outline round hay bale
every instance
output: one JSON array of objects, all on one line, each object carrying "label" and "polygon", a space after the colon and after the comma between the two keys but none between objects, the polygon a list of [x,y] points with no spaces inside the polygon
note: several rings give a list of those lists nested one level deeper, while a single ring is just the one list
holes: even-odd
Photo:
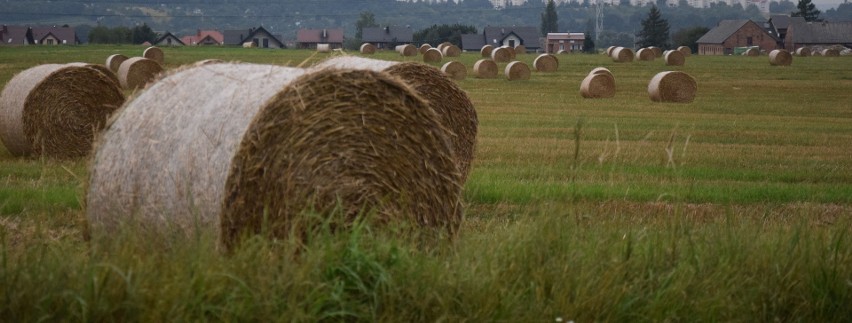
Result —
[{"label": "round hay bale", "polygon": [[400,53],[401,56],[405,56],[407,57],[412,56],[416,56],[418,52],[417,48],[410,44],[406,44],[404,45],[400,45],[396,46],[396,51]]},{"label": "round hay bale", "polygon": [[30,68],[14,76],[5,86],[0,94],[0,138],[8,151],[15,156],[44,156],[54,158],[74,158],[89,155],[95,135],[104,127],[109,116],[124,103],[125,98],[121,90],[115,82],[98,70],[83,66],[51,64],[46,64]]},{"label": "round hay bale", "polygon": [[558,59],[556,56],[549,54],[541,54],[534,60],[533,65],[537,72],[554,72],[558,70],[559,64]]},{"label": "round hay bale", "polygon": [[322,44],[317,44],[317,52],[322,53],[330,53],[331,51],[331,49],[330,44],[324,43],[320,43]]},{"label": "round hay bale", "polygon": [[466,66],[462,63],[457,61],[450,61],[442,66],[441,71],[447,75],[452,79],[459,80],[464,80],[467,75],[467,70]]},{"label": "round hay bale", "polygon": [[[654,58],[661,58],[663,55],[663,51],[661,48],[654,46],[650,46],[646,48],[651,51],[654,55]],[[637,52],[637,57],[638,55],[638,50]]]},{"label": "round hay bale", "polygon": [[189,235],[199,232],[214,232],[228,250],[237,243],[244,234],[259,234],[263,228],[274,238],[286,238],[290,232],[304,233],[304,211],[340,216],[341,222],[351,223],[363,212],[375,211],[376,222],[404,221],[425,229],[446,230],[455,235],[461,221],[460,182],[447,132],[432,109],[406,85],[390,75],[366,70],[330,70],[308,72],[292,68],[247,64],[216,64],[182,70],[170,75],[127,104],[104,135],[93,158],[85,210],[94,233],[111,232],[125,224],[139,225],[144,229],[181,232]]},{"label": "round hay bale", "polygon": [[369,43],[364,43],[360,46],[360,50],[359,48],[361,54],[370,55],[375,54],[376,50],[376,48],[373,44]]},{"label": "round hay bale", "polygon": [[511,53],[510,53],[508,48],[504,47],[497,47],[492,50],[491,54],[491,58],[494,62],[499,63],[503,63],[511,61]]},{"label": "round hay bale", "polygon": [[694,78],[684,72],[674,71],[667,71],[656,74],[651,80],[648,87],[648,92],[652,101],[659,102],[689,103],[694,100],[697,90],[697,84]]},{"label": "round hay bale", "polygon": [[823,49],[821,54],[825,57],[838,57],[840,56],[840,52],[838,49],[828,48],[827,49]]},{"label": "round hay bale", "polygon": [[636,53],[636,58],[640,61],[652,61],[656,58],[656,54],[655,53],[652,49],[646,48],[640,48]]},{"label": "round hay bale", "polygon": [[118,79],[117,75],[106,66],[98,64],[94,64],[80,62],[70,63],[66,65],[83,67],[95,69],[111,80],[117,87],[121,88],[120,80]]},{"label": "round hay bale", "polygon": [[781,49],[775,49],[777,50],[772,50],[768,56],[769,56],[770,65],[775,66],[788,66],[792,64],[793,57],[788,51]]},{"label": "round hay bale", "polygon": [[442,52],[442,54],[446,57],[456,57],[460,56],[461,52],[460,48],[454,45],[450,44],[451,45],[444,46]]},{"label": "round hay bale", "polygon": [[749,48],[742,54],[745,56],[759,56],[760,52],[758,48]]},{"label": "round hay bale", "polygon": [[[426,51],[432,48],[434,48],[428,43],[423,43],[418,49],[419,53],[422,55],[426,53]],[[440,50],[439,51],[440,53]]]},{"label": "round hay bale", "polygon": [[512,61],[505,67],[504,74],[509,81],[520,80],[529,80],[531,73],[529,66],[525,63],[520,61]]},{"label": "round hay bale", "polygon": [[634,58],[634,54],[632,50],[628,48],[622,47],[618,47],[612,51],[612,59],[616,62],[632,62]]},{"label": "round hay bale", "polygon": [[599,73],[595,74],[591,73],[585,77],[580,86],[580,93],[585,98],[609,98],[615,96],[615,79],[611,74],[603,73]]},{"label": "round hay bale", "polygon": [[571,53],[565,50],[560,50],[556,53],[560,55],[565,55]]},{"label": "round hay bale", "polygon": [[810,48],[806,47],[802,47],[797,49],[796,49],[795,53],[797,56],[804,57],[811,56],[811,52]]},{"label": "round hay bale", "polygon": [[601,74],[608,75],[612,77],[614,77],[610,70],[604,67],[598,67],[593,69],[592,69],[589,74]]},{"label": "round hay bale", "polygon": [[517,53],[514,48],[515,47],[502,46],[505,47],[507,49],[510,55],[510,59],[513,60],[516,58],[517,54]]},{"label": "round hay bale", "polygon": [[480,53],[481,57],[490,58],[493,50],[495,48],[491,45],[485,45],[481,47]]},{"label": "round hay bale", "polygon": [[525,46],[523,45],[518,45],[513,48],[513,49],[516,54],[526,54],[527,51]]},{"label": "round hay bale", "polygon": [[119,68],[118,75],[122,88],[132,90],[145,87],[144,86],[149,82],[155,79],[157,75],[163,71],[161,65],[152,60],[140,57],[135,57],[127,60],[122,63]]},{"label": "round hay bale", "polygon": [[608,56],[612,57],[612,52],[618,47],[616,46],[610,46],[606,49],[605,54]]},{"label": "round hay bale", "polygon": [[448,42],[441,42],[437,47],[442,53],[445,47],[453,45],[452,43]]},{"label": "round hay bale", "polygon": [[677,46],[677,51],[679,51],[685,56],[683,57],[688,57],[692,55],[692,51],[690,47],[686,46],[679,46],[678,48]]},{"label": "round hay bale", "polygon": [[152,46],[145,49],[142,56],[143,57],[154,61],[161,65],[164,64],[164,55],[163,51],[159,48],[155,46]]},{"label": "round hay bale", "polygon": [[313,68],[318,69],[331,67],[336,68],[363,69],[386,72],[401,79],[408,84],[425,99],[442,120],[442,124],[454,134],[451,139],[461,177],[463,183],[467,179],[474,156],[478,123],[477,113],[467,93],[445,74],[432,66],[415,62],[395,62],[355,57],[336,57],[319,63]]},{"label": "round hay bale", "polygon": [[475,76],[478,78],[496,78],[498,74],[498,66],[493,60],[489,59],[480,59],[475,63],[473,68]]},{"label": "round hay bale", "polygon": [[822,56],[822,52],[817,50],[811,52],[811,56]]},{"label": "round hay bale", "polygon": [[128,59],[128,57],[124,55],[120,54],[114,54],[109,56],[106,60],[106,64],[105,64],[113,73],[117,73],[118,70],[122,62],[123,62]]},{"label": "round hay bale", "polygon": [[427,63],[438,63],[442,61],[443,57],[442,53],[436,48],[429,48],[428,50],[423,53],[423,61]]},{"label": "round hay bale", "polygon": [[665,59],[666,65],[671,66],[683,66],[685,62],[685,56],[682,51],[676,50],[671,50],[673,51],[668,51],[665,56]]}]

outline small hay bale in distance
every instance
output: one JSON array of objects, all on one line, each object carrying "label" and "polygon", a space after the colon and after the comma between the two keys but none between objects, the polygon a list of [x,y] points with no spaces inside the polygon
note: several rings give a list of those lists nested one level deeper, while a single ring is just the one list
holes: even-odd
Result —
[{"label": "small hay bale in distance", "polygon": [[665,61],[667,66],[683,66],[685,62],[685,56],[682,51],[676,50],[667,51],[665,55]]},{"label": "small hay bale in distance", "polygon": [[527,51],[525,46],[523,45],[516,45],[513,49],[516,54],[526,54]]},{"label": "small hay bale in distance", "polygon": [[[646,48],[651,51],[654,55],[655,57],[653,58],[661,58],[663,54],[663,50],[661,48],[654,46],[650,46]],[[637,52],[637,57],[638,55],[638,50]]]},{"label": "small hay bale in distance", "polygon": [[316,51],[320,53],[330,53],[331,51],[331,49],[330,44],[326,43],[317,44],[317,46]]},{"label": "small hay bale in distance", "polygon": [[466,66],[462,63],[457,61],[451,61],[446,63],[442,66],[441,71],[452,79],[457,80],[464,80],[467,75],[467,70]]},{"label": "small hay bale in distance", "polygon": [[154,46],[152,46],[145,49],[142,56],[143,57],[154,61],[161,65],[164,64],[164,54],[161,48]]},{"label": "small hay bale in distance", "polygon": [[504,74],[507,80],[511,81],[520,80],[529,80],[531,73],[529,66],[525,63],[520,61],[513,61],[506,65],[504,70]]},{"label": "small hay bale in distance", "polygon": [[404,45],[400,45],[396,46],[396,51],[400,53],[401,56],[405,56],[408,57],[412,56],[416,56],[419,50],[412,45],[410,44],[406,44]]},{"label": "small hay bale in distance", "polygon": [[558,70],[559,65],[558,58],[551,54],[541,54],[534,60],[533,65],[536,71],[541,72],[554,72]]},{"label": "small hay bale in distance", "polygon": [[443,58],[443,54],[436,48],[430,48],[424,52],[422,56],[424,62],[427,63],[437,63],[441,62]]},{"label": "small hay bale in distance", "polygon": [[71,63],[66,64],[72,66],[77,66],[95,69],[111,80],[117,87],[121,88],[120,80],[118,79],[117,75],[106,66],[98,64],[93,64],[80,62]]},{"label": "small hay bale in distance", "polygon": [[511,62],[511,57],[512,57],[511,53],[507,47],[497,47],[492,50],[491,54],[491,58],[494,62],[499,63]]},{"label": "small hay bale in distance", "polygon": [[[432,48],[434,48],[428,43],[423,43],[418,49],[419,53],[422,55],[426,53],[426,51]],[[439,51],[440,53],[440,50]]]},{"label": "small hay bale in distance", "polygon": [[489,58],[493,57],[491,55],[494,48],[492,45],[485,45],[481,47],[480,53],[481,57]]},{"label": "small hay bale in distance", "polygon": [[618,47],[612,51],[612,57],[613,61],[625,63],[626,62],[632,62],[634,59],[634,54],[632,50],[628,48],[622,47]]},{"label": "small hay bale in distance", "polygon": [[811,56],[811,52],[810,48],[806,47],[802,47],[797,49],[796,49],[795,53],[797,56],[804,57]]},{"label": "small hay bale in distance", "polygon": [[120,54],[113,54],[108,57],[105,64],[113,73],[117,73],[118,70],[122,62],[123,62],[128,59],[128,57],[124,55]]},{"label": "small hay bale in distance", "polygon": [[603,74],[608,75],[614,77],[610,70],[604,67],[596,67],[589,72],[589,74]]},{"label": "small hay bale in distance", "polygon": [[451,44],[443,47],[442,52],[443,56],[448,57],[456,57],[460,56],[461,52],[461,49],[457,46]]},{"label": "small hay bale in distance", "polygon": [[745,56],[759,56],[760,52],[759,49],[755,48],[749,48],[742,54]]},{"label": "small hay bale in distance", "polygon": [[162,72],[163,70],[160,64],[152,60],[141,57],[133,57],[123,62],[119,68],[118,75],[122,88],[132,90],[142,88],[148,83],[154,80],[158,74]]},{"label": "small hay bale in distance", "polygon": [[243,48],[253,48],[257,46],[253,43],[255,42],[247,41],[249,42],[244,42],[242,45]]},{"label": "small hay bale in distance", "polygon": [[605,54],[607,56],[613,57],[612,56],[612,52],[618,47],[616,46],[610,46],[606,49]]},{"label": "small hay bale in distance", "polygon": [[484,79],[496,78],[498,74],[498,66],[493,60],[489,59],[480,59],[475,63],[473,68],[474,72],[476,78],[486,78]]},{"label": "small hay bale in distance", "polygon": [[373,44],[369,43],[364,43],[360,46],[359,50],[361,54],[370,55],[375,54],[376,50],[376,48]]},{"label": "small hay bale in distance", "polygon": [[580,94],[585,98],[609,98],[615,96],[615,79],[610,73],[589,73],[580,84]]},{"label": "small hay bale in distance", "polygon": [[504,47],[507,49],[510,55],[510,59],[513,60],[516,58],[517,54],[517,53],[514,48],[515,47],[503,46]]},{"label": "small hay bale in distance", "polygon": [[92,68],[74,65],[45,64],[29,68],[14,76],[5,86],[0,94],[0,138],[8,151],[14,156],[42,156],[60,159],[84,157],[89,154],[96,134],[103,128],[109,116],[124,103],[125,98],[119,86],[102,72]]},{"label": "small hay bale in distance", "polygon": [[565,50],[560,50],[556,53],[559,55],[566,55],[570,53],[571,52],[569,52]]},{"label": "small hay bale in distance", "polygon": [[655,53],[652,49],[646,48],[640,48],[636,53],[636,58],[640,61],[652,61],[656,58],[656,54]]},{"label": "small hay bale in distance", "polygon": [[441,42],[437,47],[439,50],[443,52],[443,49],[448,46],[453,45],[452,43],[448,42]]},{"label": "small hay bale in distance", "polygon": [[659,102],[689,103],[694,100],[697,90],[697,84],[694,78],[684,72],[676,71],[667,71],[656,74],[649,83],[648,90],[649,95],[652,101]]},{"label": "small hay bale in distance", "polygon": [[827,49],[823,49],[821,53],[823,57],[839,57],[840,55],[840,51],[836,49],[830,48],[825,48]]},{"label": "small hay bale in distance", "polygon": [[685,56],[683,57],[689,57],[692,55],[692,51],[690,47],[686,46],[680,46],[676,48],[679,51]]},{"label": "small hay bale in distance", "polygon": [[815,50],[811,52],[811,56],[822,56],[822,52],[818,50]]},{"label": "small hay bale in distance", "polygon": [[775,66],[788,66],[792,64],[793,57],[788,51],[781,49],[774,49],[769,54],[769,59],[770,65]]}]

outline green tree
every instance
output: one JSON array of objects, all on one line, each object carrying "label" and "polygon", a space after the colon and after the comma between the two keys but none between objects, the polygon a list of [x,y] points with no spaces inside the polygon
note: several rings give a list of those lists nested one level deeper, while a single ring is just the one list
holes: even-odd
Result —
[{"label": "green tree", "polygon": [[134,44],[141,44],[145,42],[154,43],[158,37],[157,33],[154,32],[147,24],[143,23],[144,24],[140,26],[136,26],[132,29],[131,38],[131,42]]},{"label": "green tree", "polygon": [[414,32],[413,37],[413,41],[418,44],[423,43],[428,43],[435,46],[443,42],[449,42],[461,47],[461,34],[476,34],[477,30],[475,26],[456,24],[451,25],[443,24],[441,25],[433,25],[428,28]]},{"label": "green tree", "polygon": [[687,46],[691,49],[693,53],[698,53],[698,47],[697,40],[709,31],[709,28],[700,26],[694,27],[681,29],[676,32],[672,36],[672,42],[674,46]]},{"label": "green tree", "polygon": [[791,13],[792,17],[803,17],[806,21],[810,22],[815,21],[820,21],[819,16],[821,12],[815,6],[811,0],[800,0],[796,6],[798,10]]},{"label": "green tree", "polygon": [[545,10],[541,15],[541,35],[544,36],[551,32],[558,32],[558,19],[556,10],[556,6],[553,0],[548,0]]},{"label": "green tree", "polygon": [[662,18],[660,11],[656,6],[652,6],[646,19],[641,20],[642,29],[637,35],[639,41],[635,44],[639,47],[643,47],[654,46],[662,48],[669,48],[669,25],[667,20]]},{"label": "green tree", "polygon": [[591,37],[589,32],[587,32],[586,31],[584,40],[583,45],[584,52],[589,53],[594,53],[595,51],[595,44]]},{"label": "green tree", "polygon": [[365,11],[360,13],[359,19],[355,22],[356,29],[356,33],[355,37],[359,42],[362,38],[363,32],[363,28],[368,27],[376,27],[379,25],[375,21],[375,17],[373,13],[369,11]]}]

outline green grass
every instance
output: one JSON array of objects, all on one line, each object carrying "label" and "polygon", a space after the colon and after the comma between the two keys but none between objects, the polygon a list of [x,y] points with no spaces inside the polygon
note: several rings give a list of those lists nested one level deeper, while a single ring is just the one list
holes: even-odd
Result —
[{"label": "green grass", "polygon": [[[792,67],[772,67],[765,57],[689,57],[684,67],[668,68],[661,61],[618,64],[601,55],[561,55],[559,73],[534,75],[525,83],[469,78],[459,83],[475,103],[480,121],[476,157],[464,192],[466,219],[458,240],[430,244],[364,225],[334,235],[319,227],[303,248],[288,240],[252,239],[230,254],[218,252],[214,236],[152,236],[132,231],[86,240],[84,189],[88,175],[87,161],[58,161],[16,158],[0,147],[0,321],[390,321],[502,321],[517,322],[576,321],[852,321],[852,155],[849,144],[852,139],[852,60],[848,57],[795,57]],[[139,56],[145,47],[123,46],[29,47],[0,50],[0,84],[5,84],[15,73],[38,64],[78,61],[101,63],[112,53]],[[207,58],[293,66],[313,63],[324,57],[308,51],[211,48],[165,48],[166,69]],[[698,81],[699,95],[692,104],[662,104],[649,101],[646,84],[655,73],[670,69],[686,71]],[[578,95],[580,80],[597,65],[609,68],[616,75],[617,93],[613,99],[585,100]],[[458,58],[470,68],[479,54],[467,53]],[[385,52],[375,57],[401,61],[398,55]],[[518,58],[530,64],[535,55],[523,55]]]}]

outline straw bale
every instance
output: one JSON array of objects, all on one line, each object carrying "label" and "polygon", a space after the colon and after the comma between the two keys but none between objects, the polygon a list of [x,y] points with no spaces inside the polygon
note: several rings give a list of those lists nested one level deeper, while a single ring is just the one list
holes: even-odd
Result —
[{"label": "straw bale", "polygon": [[750,48],[743,52],[744,57],[745,56],[759,56],[760,52],[759,49],[755,48]]},{"label": "straw bale", "polygon": [[80,62],[70,63],[66,65],[83,67],[90,68],[94,69],[101,73],[112,81],[117,87],[121,88],[120,82],[116,74],[112,71],[107,66],[98,64],[94,64]]},{"label": "straw bale", "polygon": [[628,48],[622,47],[618,47],[612,51],[612,59],[616,62],[632,62],[634,58],[634,54],[632,50]]},{"label": "straw bale", "polygon": [[592,69],[589,74],[603,74],[607,75],[612,76],[614,77],[610,70],[604,67],[598,67],[593,69]]},{"label": "straw bale", "polygon": [[676,50],[670,50],[672,51],[667,51],[665,58],[666,65],[671,66],[683,66],[685,63],[685,56],[682,51]]},{"label": "straw bale", "polygon": [[475,63],[473,68],[475,76],[478,78],[496,78],[498,74],[498,66],[493,60],[489,59],[480,59]]},{"label": "straw bale", "polygon": [[404,45],[400,45],[396,46],[396,51],[400,53],[401,56],[416,56],[418,52],[417,48],[410,44],[406,44]]},{"label": "straw bale", "polygon": [[508,80],[512,81],[517,80],[529,80],[531,73],[529,66],[525,63],[520,61],[512,61],[505,67],[504,74]]},{"label": "straw bale", "polygon": [[134,89],[143,88],[146,84],[155,79],[157,75],[163,71],[161,65],[152,60],[140,57],[135,57],[127,60],[122,63],[117,74],[123,88],[132,90]]},{"label": "straw bale", "polygon": [[692,51],[690,47],[686,46],[680,46],[676,48],[679,51],[685,56],[683,57],[688,57],[692,55]]},{"label": "straw bale", "polygon": [[606,49],[605,53],[607,57],[608,56],[612,57],[612,52],[618,47],[616,46],[610,46]]},{"label": "straw bale", "polygon": [[646,48],[640,48],[636,53],[636,58],[640,61],[652,61],[656,58],[656,54],[655,53],[652,49]]},{"label": "straw bale", "polygon": [[559,65],[558,58],[551,54],[541,54],[534,60],[533,65],[537,72],[554,72],[558,70]]},{"label": "straw bale", "polygon": [[836,57],[840,56],[840,52],[838,49],[828,48],[827,49],[823,49],[821,55],[827,57]]},{"label": "straw bale", "polygon": [[527,51],[525,46],[523,45],[517,45],[513,48],[516,54],[526,54]]},{"label": "straw bale", "polygon": [[443,56],[448,57],[456,57],[460,56],[461,52],[460,48],[457,46],[451,44],[443,47],[442,52]]},{"label": "straw bale", "polygon": [[511,61],[511,53],[510,53],[508,48],[506,47],[497,47],[492,50],[491,54],[491,58],[494,62],[499,63],[503,63]]},{"label": "straw bale", "polygon": [[571,52],[564,50],[559,50],[557,53],[557,54],[562,55],[568,54]]},{"label": "straw bale", "polygon": [[770,52],[769,57],[770,65],[777,66],[788,66],[792,64],[793,57],[788,51],[781,49],[775,49]]},{"label": "straw bale", "polygon": [[442,42],[437,46],[439,51],[440,50],[443,53],[445,47],[452,45],[453,45],[452,43],[448,42]]},{"label": "straw bale", "polygon": [[31,67],[14,76],[5,86],[0,96],[0,138],[8,151],[15,156],[44,156],[54,158],[70,158],[81,157],[89,154],[95,136],[104,126],[110,114],[120,107],[124,102],[124,95],[116,83],[100,71],[86,66],[50,64]]},{"label": "straw bale", "polygon": [[164,64],[164,55],[163,50],[155,46],[152,46],[145,49],[142,56],[143,57],[154,61],[161,65]]},{"label": "straw bale", "polygon": [[517,53],[514,48],[515,47],[503,46],[504,47],[507,49],[510,55],[510,59],[513,60],[516,58]]},{"label": "straw bale", "polygon": [[[646,48],[650,50],[654,54],[654,58],[661,58],[663,55],[663,51],[661,48],[654,46],[650,46]],[[637,54],[638,56],[638,51]]]},{"label": "straw bale", "polygon": [[796,50],[795,53],[798,56],[804,57],[811,56],[811,52],[810,48],[806,47],[801,47]]},{"label": "straw bale", "polygon": [[429,103],[430,107],[436,111],[442,120],[442,124],[454,134],[451,139],[463,184],[470,171],[471,163],[474,157],[478,122],[477,114],[472,102],[465,91],[440,70],[425,64],[414,62],[396,62],[348,56],[344,56],[326,60],[313,67],[317,69],[332,67],[338,68],[365,69],[386,72],[401,79],[409,85]]},{"label": "straw bale", "polygon": [[109,56],[106,60],[106,64],[105,64],[112,72],[117,73],[118,70],[122,62],[123,62],[128,59],[128,57],[124,55],[120,54],[114,54]]},{"label": "straw bale", "polygon": [[254,43],[249,41],[250,42],[244,42],[242,45],[243,48],[252,48],[256,47]]},{"label": "straw bale", "polygon": [[436,48],[429,48],[428,50],[423,53],[423,61],[427,63],[436,63],[441,62],[443,58],[443,54]]},{"label": "straw bale", "polygon": [[320,43],[322,44],[317,44],[317,52],[322,53],[330,53],[331,51],[331,49],[330,44],[326,43]]},{"label": "straw bale", "polygon": [[648,92],[652,101],[661,102],[689,103],[694,100],[697,90],[697,84],[694,78],[684,72],[674,71],[667,71],[656,74],[651,80],[648,87]]},{"label": "straw bale", "polygon": [[[432,48],[434,48],[428,43],[423,43],[418,49],[419,53],[422,55],[426,53],[426,51]],[[440,50],[439,51],[440,53]]]},{"label": "straw bale", "polygon": [[491,45],[484,45],[481,49],[480,51],[481,57],[490,58],[493,50],[495,48]]},{"label": "straw bale", "polygon": [[375,211],[377,222],[404,221],[421,228],[457,232],[461,219],[459,174],[454,165],[447,132],[432,109],[406,85],[390,75],[366,70],[336,70],[310,71],[285,67],[230,63],[198,66],[171,74],[128,103],[102,137],[93,160],[86,202],[88,219],[95,233],[110,232],[125,224],[138,225],[145,230],[187,233],[214,233],[228,250],[244,235],[265,232],[275,238],[286,238],[290,232],[301,233],[304,211],[310,210],[323,214],[339,214],[341,223],[350,223],[364,211]]},{"label": "straw bale", "polygon": [[581,95],[585,98],[609,98],[615,96],[615,79],[611,74],[605,73],[589,73],[581,83],[580,90]]},{"label": "straw bale", "polygon": [[369,43],[363,43],[360,47],[360,52],[361,54],[370,55],[374,54],[376,52],[376,48],[373,44]]},{"label": "straw bale", "polygon": [[822,56],[822,52],[818,50],[815,50],[811,52],[811,56]]},{"label": "straw bale", "polygon": [[446,63],[442,66],[441,71],[448,75],[451,79],[460,80],[464,80],[467,75],[467,70],[466,66],[462,63],[457,61],[451,61]]}]

